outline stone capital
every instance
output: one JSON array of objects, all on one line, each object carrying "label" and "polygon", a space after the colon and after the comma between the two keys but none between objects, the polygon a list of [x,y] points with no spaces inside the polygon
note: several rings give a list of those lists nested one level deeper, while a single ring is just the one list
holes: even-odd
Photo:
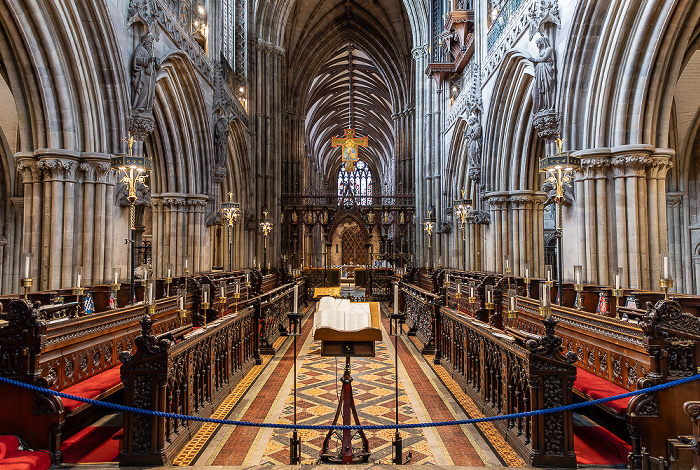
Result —
[{"label": "stone capital", "polygon": [[143,142],[153,131],[155,127],[155,120],[151,114],[147,114],[133,113],[131,117],[128,120],[128,130],[135,140]]},{"label": "stone capital", "polygon": [[647,154],[633,154],[629,155],[621,155],[612,158],[611,162],[614,172],[614,176],[616,177],[627,176],[625,177],[644,176],[647,168],[652,164],[652,160]]},{"label": "stone capital", "polygon": [[666,199],[667,205],[668,206],[677,206],[677,207],[681,206],[683,198],[683,193],[667,193]]},{"label": "stone capital", "polygon": [[662,180],[666,178],[667,172],[674,166],[669,156],[652,155],[650,164],[647,170],[647,174],[648,178],[653,179],[658,179]]},{"label": "stone capital", "polygon": [[610,161],[606,158],[595,157],[591,158],[581,158],[581,168],[578,172],[583,175],[583,179],[599,178],[607,176],[605,175],[610,166]]},{"label": "stone capital", "polygon": [[77,168],[78,164],[76,161],[67,159],[55,158],[42,158],[37,164],[37,168],[41,170],[45,181],[58,180],[65,180],[63,179],[73,180],[75,176],[75,172]]},{"label": "stone capital", "polygon": [[42,172],[38,165],[38,162],[31,158],[20,158],[17,167],[22,175],[23,183],[41,182]]}]

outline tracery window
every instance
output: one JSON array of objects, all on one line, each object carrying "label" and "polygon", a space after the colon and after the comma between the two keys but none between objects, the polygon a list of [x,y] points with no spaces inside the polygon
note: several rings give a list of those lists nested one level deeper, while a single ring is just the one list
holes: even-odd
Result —
[{"label": "tracery window", "polygon": [[355,165],[355,171],[349,172],[345,172],[345,163],[343,163],[338,173],[338,191],[339,201],[341,201],[346,187],[349,183],[352,192],[356,200],[359,205],[372,205],[372,176],[368,165],[360,159]]},{"label": "tracery window", "polygon": [[236,90],[240,86],[245,86],[246,36],[246,12],[247,4],[246,0],[222,0],[222,53],[234,74],[236,81]]}]

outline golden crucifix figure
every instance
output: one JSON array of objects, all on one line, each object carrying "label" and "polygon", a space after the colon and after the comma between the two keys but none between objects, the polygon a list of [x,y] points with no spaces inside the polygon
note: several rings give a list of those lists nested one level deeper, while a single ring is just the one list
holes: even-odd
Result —
[{"label": "golden crucifix figure", "polygon": [[358,150],[358,146],[368,147],[368,138],[367,136],[360,138],[355,138],[355,129],[345,129],[344,131],[345,137],[332,137],[332,147],[342,146],[342,161],[346,163],[345,170],[347,173],[355,170],[355,162],[359,161]]}]

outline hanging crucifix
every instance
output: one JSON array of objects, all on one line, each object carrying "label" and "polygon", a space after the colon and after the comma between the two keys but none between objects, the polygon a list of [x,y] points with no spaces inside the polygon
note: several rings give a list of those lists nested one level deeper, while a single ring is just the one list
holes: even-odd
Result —
[{"label": "hanging crucifix", "polygon": [[345,165],[345,172],[351,172],[355,170],[355,164],[359,159],[359,146],[368,147],[368,136],[356,138],[353,119],[354,110],[353,109],[353,82],[352,78],[353,60],[353,51],[355,46],[352,44],[347,45],[348,55],[349,89],[349,128],[344,130],[345,137],[332,137],[332,142],[331,144],[333,148],[342,146],[342,154],[341,158]]}]

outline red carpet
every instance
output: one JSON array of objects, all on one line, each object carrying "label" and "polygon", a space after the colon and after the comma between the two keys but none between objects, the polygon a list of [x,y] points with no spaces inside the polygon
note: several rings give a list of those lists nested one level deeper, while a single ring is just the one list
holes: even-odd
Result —
[{"label": "red carpet", "polygon": [[4,470],[47,470],[51,465],[51,457],[47,452],[41,451],[35,451],[19,450],[19,441],[15,436],[7,435],[2,435],[0,438],[0,467]]},{"label": "red carpet", "polygon": [[62,443],[61,449],[65,463],[76,464],[117,462],[118,458],[120,441],[112,438],[123,429],[117,426],[91,426],[85,428]]},{"label": "red carpet", "polygon": [[631,446],[604,428],[599,426],[574,426],[574,446],[578,464],[583,465],[614,466],[625,466],[628,461],[627,455],[631,450]]}]

